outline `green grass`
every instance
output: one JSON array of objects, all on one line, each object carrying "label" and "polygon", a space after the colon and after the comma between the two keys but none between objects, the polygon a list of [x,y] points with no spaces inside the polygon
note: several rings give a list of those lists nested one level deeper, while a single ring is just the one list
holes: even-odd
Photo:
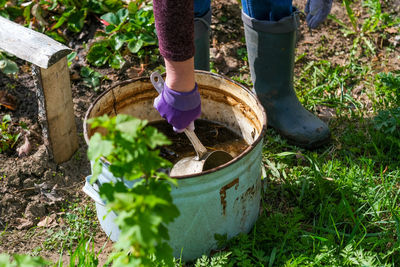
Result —
[{"label": "green grass", "polygon": [[[263,194],[262,213],[252,231],[227,241],[222,239],[223,257],[221,264],[221,253],[217,256],[220,262],[213,264],[214,257],[200,259],[193,265],[200,266],[400,266],[400,260],[400,90],[400,69],[389,72],[377,71],[372,57],[378,52],[384,54],[383,59],[392,57],[393,47],[389,44],[381,49],[375,45],[368,47],[373,36],[385,36],[385,28],[399,23],[399,18],[384,12],[378,0],[362,1],[363,12],[370,15],[366,21],[355,15],[353,2],[343,1],[350,19],[348,24],[338,24],[353,43],[361,43],[365,52],[360,54],[359,47],[342,48],[347,53],[345,62],[339,65],[330,59],[335,56],[326,48],[329,43],[323,35],[319,45],[309,52],[317,56],[317,60],[307,60],[308,52],[297,57],[297,63],[300,73],[294,80],[299,98],[307,109],[316,112],[322,107],[327,107],[334,113],[328,124],[332,132],[332,143],[315,151],[309,151],[290,145],[271,129],[266,132],[263,160],[266,171],[266,188]],[[232,79],[247,85],[241,74]]]},{"label": "green grass", "polygon": [[83,206],[78,203],[72,203],[66,207],[65,214],[58,220],[65,223],[55,230],[49,228],[46,232],[46,238],[41,249],[46,250],[55,250],[60,252],[73,249],[76,245],[81,246],[81,243],[93,238],[96,234],[97,221],[96,212],[93,204]]}]

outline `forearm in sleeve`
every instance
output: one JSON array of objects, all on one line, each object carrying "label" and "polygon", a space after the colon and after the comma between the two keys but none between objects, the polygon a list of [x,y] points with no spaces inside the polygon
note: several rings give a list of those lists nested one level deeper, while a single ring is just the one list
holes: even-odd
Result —
[{"label": "forearm in sleeve", "polygon": [[194,13],[193,0],[153,0],[154,15],[159,44],[160,53],[166,59],[174,61],[184,61],[194,56]]}]

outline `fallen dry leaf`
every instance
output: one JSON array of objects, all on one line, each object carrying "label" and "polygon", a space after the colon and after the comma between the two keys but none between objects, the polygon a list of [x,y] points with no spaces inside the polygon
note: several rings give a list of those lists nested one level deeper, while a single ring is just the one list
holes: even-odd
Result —
[{"label": "fallen dry leaf", "polygon": [[19,218],[17,219],[18,225],[16,228],[19,230],[27,229],[32,227],[33,225],[33,221],[23,218]]},{"label": "fallen dry leaf", "polygon": [[394,34],[398,32],[400,30],[396,27],[388,27],[390,28],[386,28],[385,30],[387,33]]},{"label": "fallen dry leaf", "polygon": [[27,135],[25,133],[24,137],[24,141],[23,145],[22,145],[18,148],[17,149],[18,157],[21,157],[28,156],[32,148],[32,147]]},{"label": "fallen dry leaf", "polygon": [[47,216],[42,219],[37,225],[39,227],[54,227],[58,225],[56,218],[56,214],[52,214],[49,216]]},{"label": "fallen dry leaf", "polygon": [[1,91],[0,92],[0,106],[4,106],[4,107],[9,109],[11,110],[15,110],[17,106],[17,104],[16,97],[7,92],[3,90]]}]

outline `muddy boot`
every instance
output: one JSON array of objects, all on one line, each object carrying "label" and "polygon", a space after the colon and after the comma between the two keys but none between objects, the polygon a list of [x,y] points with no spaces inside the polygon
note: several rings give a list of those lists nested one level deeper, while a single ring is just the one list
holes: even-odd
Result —
[{"label": "muddy boot", "polygon": [[330,131],[327,125],[318,118],[303,107],[297,97],[293,87],[294,54],[296,38],[296,30],[298,26],[298,15],[295,13],[278,21],[264,21],[251,18],[242,11],[242,19],[244,23],[246,43],[247,47],[249,64],[253,83],[255,91],[266,111],[268,124],[275,129],[291,143],[303,147],[310,149],[315,148],[329,141],[330,137]]},{"label": "muddy boot", "polygon": [[211,13],[211,8],[204,16],[200,17],[194,17],[194,25],[195,47],[195,54],[194,59],[195,69],[199,70],[203,70],[210,71],[210,51],[209,53],[210,47],[210,35]]}]

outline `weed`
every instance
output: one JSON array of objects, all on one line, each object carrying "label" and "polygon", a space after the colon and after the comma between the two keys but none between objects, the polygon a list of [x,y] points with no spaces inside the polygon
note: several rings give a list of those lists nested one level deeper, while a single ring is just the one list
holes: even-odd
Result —
[{"label": "weed", "polygon": [[381,7],[381,1],[377,0],[370,0],[362,1],[362,5],[367,8],[369,15],[367,18],[361,21],[355,13],[352,7],[352,1],[348,0],[343,0],[343,6],[344,6],[351,25],[349,26],[343,21],[339,19],[333,14],[329,15],[329,17],[340,25],[345,36],[356,36],[353,40],[352,54],[354,55],[359,48],[361,43],[364,44],[364,48],[372,54],[376,54],[376,45],[374,44],[374,40],[371,34],[379,31],[382,32],[386,28],[391,27],[399,23],[400,19],[392,17],[391,14],[383,13]]},{"label": "weed", "polygon": [[231,79],[247,86],[251,88],[253,85],[250,77],[249,76],[248,74],[246,78],[245,78],[243,74],[238,75],[240,76],[235,76],[231,77]]},{"label": "weed", "polygon": [[51,263],[39,257],[34,257],[27,255],[23,255],[15,254],[14,253],[13,258],[15,260],[11,261],[10,255],[0,254],[0,266],[8,267],[12,267],[33,266],[47,266]]},{"label": "weed", "polygon": [[380,131],[385,134],[392,135],[395,137],[400,138],[400,135],[398,134],[400,130],[400,108],[393,108],[395,109],[385,110],[381,110],[378,114],[374,119],[374,126],[376,130]]},{"label": "weed", "polygon": [[[104,248],[107,243],[105,243],[101,249],[97,253],[95,250],[95,242],[90,238],[88,239],[81,239],[78,243],[77,247],[74,250],[70,249],[69,252],[70,256],[69,261],[69,266],[74,267],[72,266],[93,267],[97,267],[99,263],[99,256],[102,252]],[[60,266],[65,266],[62,258],[63,254],[61,252],[59,261],[53,267]]]},{"label": "weed", "polygon": [[240,47],[242,48],[238,48],[237,51],[237,55],[239,56],[241,60],[246,61],[248,60],[247,50],[246,47]]},{"label": "weed", "polygon": [[393,73],[390,72],[386,73],[380,73],[375,76],[374,85],[375,88],[374,93],[376,94],[369,97],[374,101],[376,108],[387,108],[400,107],[400,73]]},{"label": "weed", "polygon": [[96,232],[97,223],[96,214],[93,204],[86,206],[80,206],[75,203],[70,205],[67,209],[66,213],[62,216],[62,220],[65,224],[61,229],[56,232],[50,229],[47,231],[48,237],[43,244],[44,248],[51,250],[56,250],[71,249],[75,244],[81,240],[85,239],[86,240],[93,237]]},{"label": "weed", "polygon": [[78,53],[74,51],[67,55],[68,67],[70,67],[75,59],[76,59],[77,54]]},{"label": "weed", "polygon": [[101,84],[102,80],[106,79],[106,77],[99,73],[100,72],[95,71],[89,67],[85,66],[84,65],[81,69],[80,74],[82,78],[83,82],[84,85],[88,87],[97,91],[101,88]]},{"label": "weed", "polygon": [[221,252],[217,253],[211,257],[203,256],[201,258],[197,259],[194,265],[196,267],[220,267],[227,266],[229,262],[228,260],[231,253],[232,252]]},{"label": "weed", "polygon": [[1,71],[5,74],[15,74],[17,73],[19,69],[17,65],[12,59],[12,57],[5,53],[0,51],[0,71]]},{"label": "weed", "polygon": [[87,57],[88,61],[95,66],[102,66],[106,64],[116,69],[120,69],[125,62],[124,56],[128,51],[133,54],[139,57],[139,60],[149,54],[142,48],[149,46],[153,46],[157,44],[157,38],[155,34],[155,30],[153,12],[151,5],[145,5],[141,6],[136,4],[135,2],[131,2],[127,8],[123,8],[115,12],[111,12],[103,15],[101,18],[106,27],[105,33],[100,32],[97,34],[104,37],[101,41],[95,42],[90,48]]},{"label": "weed", "polygon": [[10,127],[11,120],[11,116],[9,115],[4,115],[1,122],[0,123],[0,153],[3,153],[14,147],[18,140],[21,134],[19,133],[13,133]]},{"label": "weed", "polygon": [[367,72],[368,67],[358,65],[352,62],[343,66],[334,65],[330,62],[325,60],[309,62],[302,70],[302,72],[295,81],[295,87],[300,93],[300,99],[306,107],[313,110],[319,105],[335,108],[336,110],[336,114],[343,114],[343,111],[347,111],[351,112],[358,111],[362,108],[362,104],[352,96],[352,89],[363,73]]}]

